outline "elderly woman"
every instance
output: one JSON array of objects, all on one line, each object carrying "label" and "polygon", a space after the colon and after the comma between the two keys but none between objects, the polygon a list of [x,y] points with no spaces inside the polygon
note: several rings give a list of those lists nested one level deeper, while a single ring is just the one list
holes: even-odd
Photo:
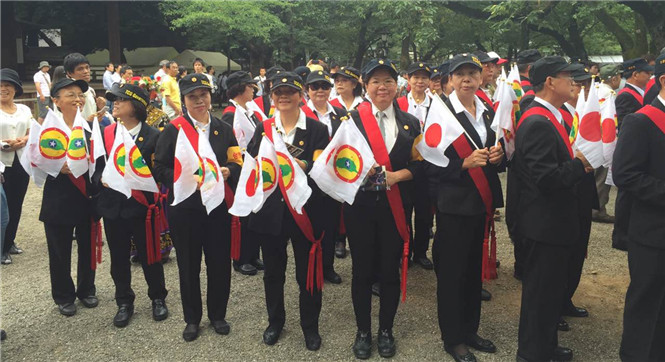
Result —
[{"label": "elderly woman", "polygon": [[362,97],[362,85],[360,82],[360,73],[356,68],[344,66],[340,68],[340,70],[332,75],[336,92],[338,96],[330,102],[333,106],[346,109],[348,112],[354,109],[365,100]]},{"label": "elderly woman", "polygon": [[0,152],[0,160],[6,167],[3,175],[5,180],[3,185],[6,195],[9,212],[9,218],[2,250],[2,264],[10,264],[12,260],[10,254],[19,254],[24,252],[14,243],[21,215],[23,202],[29,182],[29,176],[21,166],[19,160],[27,141],[32,117],[31,111],[27,106],[15,103],[14,98],[23,94],[22,84],[16,71],[5,68],[0,71],[0,138],[2,145]]}]

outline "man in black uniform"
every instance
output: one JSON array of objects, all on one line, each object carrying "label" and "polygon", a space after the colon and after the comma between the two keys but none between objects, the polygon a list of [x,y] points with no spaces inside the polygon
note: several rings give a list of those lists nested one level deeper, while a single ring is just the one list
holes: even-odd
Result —
[{"label": "man in black uniform", "polygon": [[659,94],[654,101],[637,112],[629,115],[625,118],[613,160],[613,180],[619,189],[629,194],[633,201],[631,206],[628,233],[628,260],[631,280],[626,296],[624,315],[624,326],[620,354],[622,361],[665,361],[665,222],[665,169],[662,156],[665,155],[665,54],[657,58],[655,67],[656,81],[654,87],[658,87]]},{"label": "man in black uniform", "polygon": [[516,58],[519,74],[520,72],[521,85],[523,92],[523,96],[520,102],[520,109],[525,110],[533,99],[535,95],[531,81],[529,77],[529,72],[533,63],[542,57],[539,51],[534,49],[528,49],[518,53]]},{"label": "man in black uniform", "polygon": [[523,113],[516,134],[516,148],[511,166],[519,186],[518,203],[519,214],[515,221],[516,231],[524,238],[525,258],[517,360],[535,361],[550,360],[566,361],[572,359],[572,350],[558,346],[557,335],[557,325],[561,312],[563,299],[566,293],[569,264],[579,239],[579,210],[576,186],[591,168],[586,159],[580,152],[574,154],[559,109],[573,95],[573,85],[570,70],[571,66],[561,57],[551,56],[535,61],[529,73],[536,95],[530,108]]}]

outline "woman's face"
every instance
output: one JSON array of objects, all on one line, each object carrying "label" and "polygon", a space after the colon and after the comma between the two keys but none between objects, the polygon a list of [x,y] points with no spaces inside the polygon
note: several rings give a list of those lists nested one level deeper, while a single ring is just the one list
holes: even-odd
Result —
[{"label": "woman's face", "polygon": [[474,66],[468,65],[463,65],[452,73],[449,81],[457,94],[469,96],[474,94],[479,89],[482,79],[481,70]]},{"label": "woman's face", "polygon": [[254,95],[255,88],[250,84],[247,84],[243,93],[242,92],[242,97],[245,102],[248,102],[252,100]]},{"label": "woman's face", "polygon": [[126,99],[116,98],[113,104],[113,118],[125,119],[130,118],[134,116],[134,110],[130,100]]},{"label": "woman's face", "polygon": [[357,81],[352,80],[344,76],[337,76],[335,79],[335,87],[337,93],[344,96],[348,96],[353,94],[353,89],[357,86]]},{"label": "woman's face", "polygon": [[184,97],[185,105],[187,109],[191,114],[196,115],[201,115],[206,112],[210,109],[211,101],[211,95],[209,90],[204,88],[198,88],[189,93]]},{"label": "woman's face", "polygon": [[13,101],[14,97],[15,97],[16,89],[13,83],[2,81],[0,84],[0,99],[2,102],[6,102]]},{"label": "woman's face", "polygon": [[73,84],[58,91],[58,92],[55,98],[55,105],[64,113],[75,112],[77,108],[84,106],[85,102],[85,95],[79,86]]},{"label": "woman's face", "polygon": [[281,86],[272,91],[271,95],[275,105],[275,108],[281,112],[285,112],[292,111],[300,106],[299,105],[302,98],[301,92],[291,87],[287,86]]},{"label": "woman's face", "polygon": [[308,94],[311,100],[316,104],[321,104],[327,102],[331,93],[331,89],[332,85],[328,82],[318,81],[308,85]]},{"label": "woman's face", "polygon": [[423,93],[428,88],[430,78],[428,73],[422,70],[418,70],[412,74],[408,78],[408,82],[411,87],[412,92],[419,94]]}]

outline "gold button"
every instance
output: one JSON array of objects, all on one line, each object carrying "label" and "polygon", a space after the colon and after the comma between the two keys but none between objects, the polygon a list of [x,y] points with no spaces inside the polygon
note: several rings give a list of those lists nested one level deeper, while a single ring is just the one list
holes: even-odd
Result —
[{"label": "gold button", "polygon": [[303,146],[304,145],[304,141],[301,140],[299,143],[300,146]]},{"label": "gold button", "polygon": [[283,77],[282,82],[287,82],[287,80],[288,79],[284,78]]},{"label": "gold button", "polygon": [[380,64],[384,64],[384,61],[383,60],[379,60],[378,64],[379,63]]},{"label": "gold button", "polygon": [[218,135],[219,133],[216,129],[214,132],[214,135]]},{"label": "gold button", "polygon": [[407,130],[409,129],[409,126],[408,125],[404,125],[404,129]]},{"label": "gold button", "polygon": [[138,140],[139,141],[141,142],[145,139],[143,137],[139,137]]},{"label": "gold button", "polygon": [[419,63],[419,67],[423,67],[423,63]]},{"label": "gold button", "polygon": [[192,77],[191,80],[192,82],[196,82],[197,80],[197,78],[196,77]]},{"label": "gold button", "polygon": [[319,75],[323,75],[322,71],[319,71],[318,73]]}]

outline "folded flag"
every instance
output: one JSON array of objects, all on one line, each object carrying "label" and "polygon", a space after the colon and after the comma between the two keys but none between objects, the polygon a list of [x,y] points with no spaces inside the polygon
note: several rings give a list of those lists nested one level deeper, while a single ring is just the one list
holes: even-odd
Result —
[{"label": "folded flag", "polygon": [[[520,99],[521,100],[524,93],[521,85],[521,81],[517,64],[513,64],[506,80],[510,83],[519,103]],[[520,117],[517,117],[518,121]]]},{"label": "folded flag", "polygon": [[125,132],[123,132],[124,126],[120,123],[116,123],[116,135],[108,159],[107,163],[102,174],[102,183],[112,189],[124,194],[127,198],[131,198],[131,189],[125,180],[126,162],[126,149],[124,140]]},{"label": "folded flag", "polygon": [[603,165],[605,161],[603,150],[600,108],[597,85],[591,84],[588,98],[585,103],[583,113],[580,119],[579,128],[579,132],[575,143],[577,147],[584,155],[592,167],[596,168]]},{"label": "folded flag", "polygon": [[578,99],[575,107],[575,111],[573,117],[573,121],[569,135],[569,140],[571,144],[575,148],[576,148],[575,144],[578,134],[580,120],[582,115],[583,115],[584,111],[585,102],[584,87],[582,87],[578,96]]},{"label": "folded flag", "polygon": [[302,214],[302,209],[305,204],[311,195],[312,191],[307,182],[307,175],[300,167],[289,152],[283,140],[282,135],[277,132],[273,123],[272,133],[274,136],[274,146],[281,179],[283,183],[286,195],[282,195],[289,200],[289,203],[298,214]]},{"label": "folded flag", "polygon": [[174,199],[172,205],[173,207],[189,197],[195,192],[199,183],[195,176],[195,172],[202,178],[201,165],[201,161],[188,139],[183,128],[180,128],[178,134],[176,142],[174,162],[173,191]]},{"label": "folded flag", "polygon": [[446,167],[450,161],[444,154],[447,148],[458,138],[464,133],[464,129],[454,115],[438,96],[433,96],[426,120],[422,139],[417,143],[416,148],[423,158],[431,163],[441,167]]}]

